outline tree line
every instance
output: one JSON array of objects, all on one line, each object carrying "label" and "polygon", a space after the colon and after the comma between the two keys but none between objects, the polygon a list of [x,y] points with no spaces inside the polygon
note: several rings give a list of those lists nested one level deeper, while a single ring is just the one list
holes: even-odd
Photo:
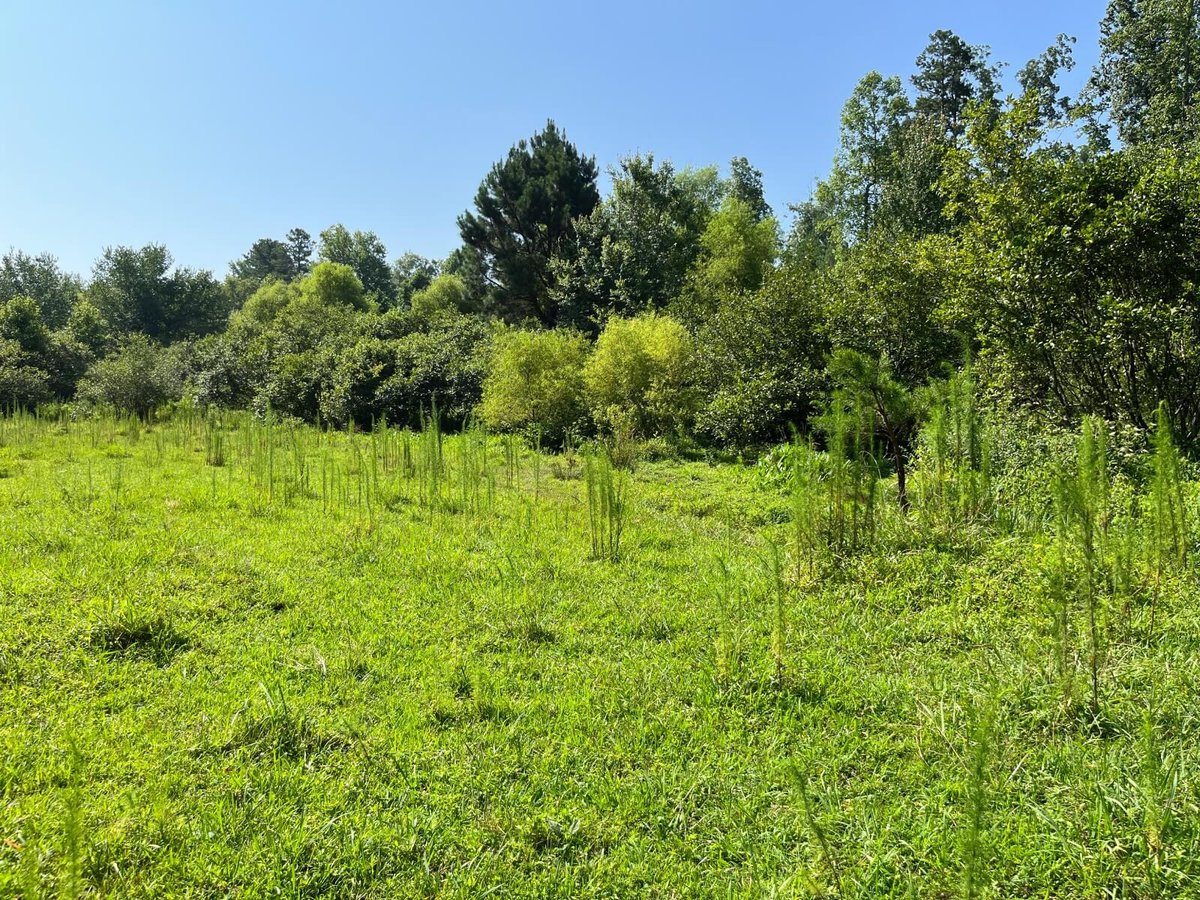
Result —
[{"label": "tree line", "polygon": [[1184,0],[1111,0],[1102,21],[1100,59],[1079,97],[1064,96],[1059,77],[1073,66],[1073,39],[1063,36],[1018,69],[1009,93],[989,49],[944,30],[933,33],[907,78],[870,71],[856,85],[841,113],[839,146],[830,171],[808,199],[793,206],[786,231],[763,195],[763,174],[742,156],[723,167],[678,168],[649,154],[624,158],[611,167],[611,191],[601,196],[596,161],[578,149],[554,121],[516,145],[485,174],[471,207],[457,219],[462,245],[441,261],[407,253],[392,261],[378,235],[334,225],[313,239],[303,228],[256,241],[223,277],[177,265],[164,246],[107,248],[86,280],[60,270],[54,257],[11,251],[0,260],[0,401],[9,406],[110,404],[142,414],[173,401],[243,407],[338,425],[415,424],[435,406],[450,426],[477,419],[494,428],[534,431],[554,443],[600,433],[721,447],[759,446],[811,428],[838,402],[866,412],[869,431],[900,467],[919,415],[921,391],[972,359],[976,382],[989,400],[1069,422],[1091,413],[1148,430],[1161,403],[1184,447],[1200,446],[1200,161],[1196,89],[1200,58],[1200,12]]}]

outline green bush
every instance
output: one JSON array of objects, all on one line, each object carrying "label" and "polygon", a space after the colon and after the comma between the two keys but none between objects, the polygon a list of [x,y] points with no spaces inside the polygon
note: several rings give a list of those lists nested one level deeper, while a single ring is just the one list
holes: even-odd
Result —
[{"label": "green bush", "polygon": [[299,282],[300,299],[321,307],[335,307],[342,306],[361,311],[366,311],[374,308],[374,304],[367,295],[363,285],[350,266],[332,262],[322,262],[314,266],[310,274]]},{"label": "green bush", "polygon": [[92,357],[99,358],[112,349],[113,341],[112,329],[98,308],[85,298],[81,297],[70,312],[66,327],[60,334],[65,334],[71,340],[85,348]]},{"label": "green bush", "polygon": [[322,392],[331,379],[335,361],[335,347],[326,344],[282,354],[270,361],[266,381],[252,401],[251,408],[261,416],[268,410],[303,420],[314,421],[319,411]]},{"label": "green bush", "polygon": [[452,427],[462,426],[481,399],[491,328],[476,318],[443,311],[426,318],[417,313],[391,313],[379,318],[370,333],[338,347],[327,384],[321,389],[320,406],[322,418],[341,424],[352,421],[365,426],[384,418],[392,424],[418,426],[422,417],[436,405],[443,422]]},{"label": "green bush", "polygon": [[261,413],[268,410],[312,421],[321,413],[322,398],[332,384],[340,353],[358,340],[378,314],[351,267],[325,261],[315,266],[309,276],[294,282],[265,281],[231,317],[228,329],[220,338],[197,343],[193,370],[188,374],[200,402],[233,406],[246,405]]},{"label": "green bush", "polygon": [[786,440],[792,427],[803,428],[825,392],[824,366],[829,347],[822,330],[821,298],[810,273],[800,270],[783,269],[771,276],[760,290],[750,293],[732,293],[724,296],[697,334],[697,367],[705,401],[696,418],[697,435],[715,445],[743,447]]},{"label": "green bush", "polygon": [[31,409],[44,400],[49,399],[50,393],[47,372],[31,364],[28,356],[15,340],[0,339],[0,411],[7,411],[17,408]]},{"label": "green bush", "polygon": [[145,416],[161,405],[180,398],[183,391],[182,367],[175,348],[162,348],[143,335],[135,333],[127,337],[115,354],[92,365],[80,380],[77,390],[77,398],[87,404],[110,406],[122,411]]},{"label": "green bush", "polygon": [[689,425],[697,402],[692,374],[693,346],[691,336],[683,325],[671,317],[650,312],[629,319],[615,318],[609,320],[584,368],[584,378],[589,408],[597,425],[606,429],[612,428],[618,419],[623,423],[631,420],[636,431],[644,435],[681,433]]},{"label": "green bush", "polygon": [[585,419],[583,371],[588,351],[586,339],[581,335],[563,330],[535,331],[514,330],[502,333],[497,338],[490,372],[484,382],[480,416],[488,427],[498,430],[523,430],[538,428],[548,443],[559,443]]}]

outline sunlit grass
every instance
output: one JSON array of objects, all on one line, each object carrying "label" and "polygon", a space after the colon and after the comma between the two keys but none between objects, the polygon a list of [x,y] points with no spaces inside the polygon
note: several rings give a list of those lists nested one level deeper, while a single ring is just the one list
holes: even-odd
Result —
[{"label": "sunlit grass", "polygon": [[130,420],[0,420],[0,741],[0,896],[54,896],[567,897],[833,897],[1186,896],[1200,892],[1200,812],[1194,778],[1200,613],[1194,601],[1195,574],[1165,535],[1195,491],[1169,472],[1145,493],[1150,550],[1135,553],[1127,591],[1109,587],[1119,541],[1095,546],[1103,647],[1096,671],[1104,728],[1063,700],[1065,678],[1091,698],[1091,619],[1076,579],[1088,560],[1054,533],[989,524],[924,477],[917,480],[940,505],[900,518],[884,481],[866,524],[853,516],[850,480],[827,482],[815,463],[778,487],[760,484],[741,466],[662,462],[574,477],[508,437],[324,431],[228,414],[147,425]]}]

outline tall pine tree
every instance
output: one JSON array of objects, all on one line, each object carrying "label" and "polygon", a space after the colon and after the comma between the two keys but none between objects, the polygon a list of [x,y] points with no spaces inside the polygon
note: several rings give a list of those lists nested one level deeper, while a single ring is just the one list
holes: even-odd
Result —
[{"label": "tall pine tree", "polygon": [[493,166],[475,196],[475,211],[462,213],[457,222],[465,245],[477,251],[483,262],[492,293],[492,305],[501,316],[513,322],[532,318],[549,327],[557,322],[557,307],[551,287],[553,280],[550,264],[552,257],[571,258],[576,218],[590,214],[599,202],[596,161],[581,154],[551,120],[541,132],[515,145],[504,159]]}]

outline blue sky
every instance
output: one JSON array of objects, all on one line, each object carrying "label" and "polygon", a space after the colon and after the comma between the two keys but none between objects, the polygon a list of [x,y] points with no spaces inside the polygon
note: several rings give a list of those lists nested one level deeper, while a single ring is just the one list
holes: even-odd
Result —
[{"label": "blue sky", "polygon": [[836,144],[840,107],[859,78],[871,69],[907,77],[931,30],[950,27],[971,43],[988,43],[1009,76],[1063,32],[1077,36],[1077,67],[1064,84],[1074,94],[1095,61],[1103,2],[745,2],[740,4],[627,2],[392,3],[342,2],[76,2],[0,0],[0,248],[55,253],[66,269],[85,273],[106,245],[166,243],[178,262],[221,274],[256,239],[303,226],[313,234],[334,223],[377,232],[394,258],[408,249],[439,258],[458,244],[455,216],[469,206],[482,176],[516,142],[554,118],[573,142],[605,168],[632,152],[651,152],[680,166],[720,163],[742,154],[763,171],[768,200],[779,210],[808,196],[816,179],[827,173]]}]

